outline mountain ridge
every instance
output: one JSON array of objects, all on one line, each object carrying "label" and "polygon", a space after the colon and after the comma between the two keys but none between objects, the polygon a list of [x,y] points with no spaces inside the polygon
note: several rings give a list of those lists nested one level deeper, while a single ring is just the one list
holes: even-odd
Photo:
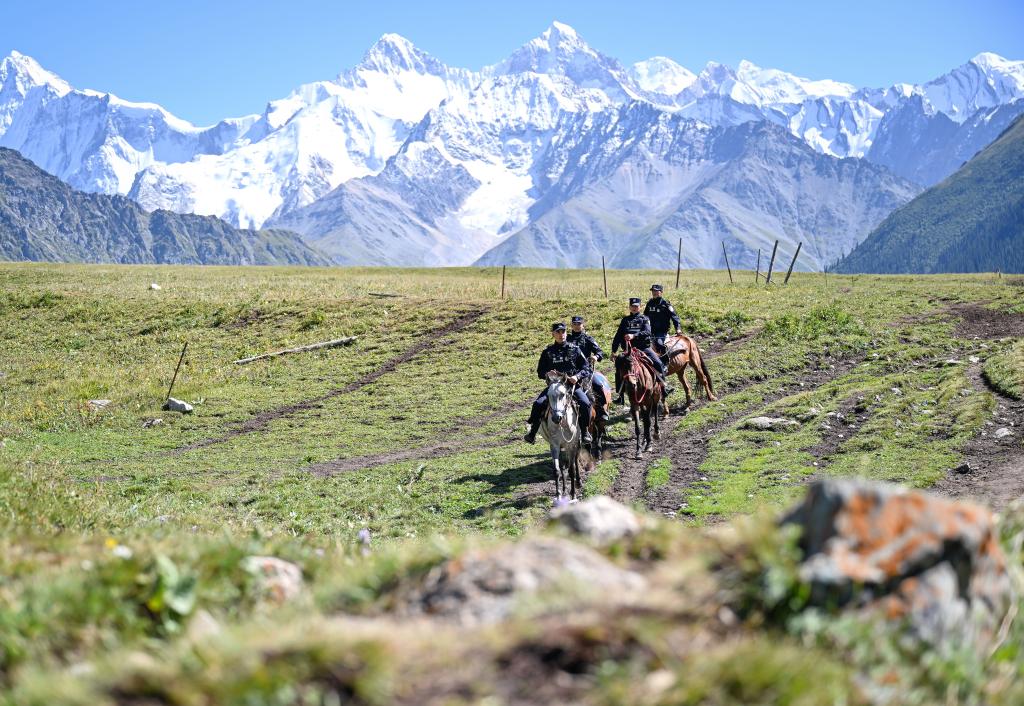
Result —
[{"label": "mountain ridge", "polygon": [[330,261],[306,245],[295,233],[279,230],[239,231],[216,217],[176,213],[164,210],[147,212],[132,200],[120,195],[91,194],[77,191],[22,156],[17,151],[0,147],[0,260],[183,264],[275,264],[328,265]]}]

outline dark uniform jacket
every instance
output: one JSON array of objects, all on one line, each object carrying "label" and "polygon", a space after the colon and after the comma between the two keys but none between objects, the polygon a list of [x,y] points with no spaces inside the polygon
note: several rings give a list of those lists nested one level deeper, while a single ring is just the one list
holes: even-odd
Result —
[{"label": "dark uniform jacket", "polygon": [[625,316],[621,319],[612,344],[612,352],[615,353],[621,347],[625,347],[625,334],[632,334],[636,339],[635,346],[642,349],[648,348],[651,344],[651,326],[650,321],[645,315],[638,313]]},{"label": "dark uniform jacket", "polygon": [[537,374],[539,378],[544,379],[548,371],[553,370],[572,376],[577,376],[581,382],[589,378],[592,372],[588,360],[578,346],[566,342],[561,344],[553,343],[542,351],[537,368]]},{"label": "dark uniform jacket", "polygon": [[681,327],[681,322],[679,317],[670,302],[663,297],[649,299],[643,312],[650,320],[652,335],[656,337],[663,337],[669,332],[670,322],[678,332]]},{"label": "dark uniform jacket", "polygon": [[588,360],[591,354],[595,355],[598,361],[603,360],[604,354],[595,339],[584,331],[579,332],[570,332],[567,337],[567,341],[579,347]]}]

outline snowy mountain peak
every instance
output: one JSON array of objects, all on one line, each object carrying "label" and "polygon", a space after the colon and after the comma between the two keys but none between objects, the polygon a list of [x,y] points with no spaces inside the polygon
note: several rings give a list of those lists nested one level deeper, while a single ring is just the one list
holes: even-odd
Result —
[{"label": "snowy mountain peak", "polygon": [[22,96],[26,90],[34,87],[49,86],[55,89],[59,95],[64,95],[72,90],[70,85],[58,76],[46,70],[34,59],[13,49],[10,54],[0,62],[0,91],[15,88]]},{"label": "snowy mountain peak", "polygon": [[1024,61],[1012,61],[992,52],[982,52],[964,64],[920,87],[919,92],[923,94],[935,109],[945,114],[957,122],[962,122],[979,109],[992,107],[1024,97]]},{"label": "snowy mountain peak", "polygon": [[518,49],[506,60],[490,68],[488,72],[496,74],[508,74],[528,72],[563,75],[569,75],[589,68],[594,65],[621,68],[616,61],[600,54],[589,46],[572,27],[558,22],[554,22],[547,30]]},{"label": "snowy mountain peak", "polygon": [[763,103],[797,103],[809,98],[819,98],[833,96],[850,97],[857,89],[853,85],[831,80],[813,80],[805,78],[776,69],[765,69],[747,60],[741,60],[737,68],[736,75],[739,80],[751,87],[757,92]]},{"label": "snowy mountain peak", "polygon": [[996,70],[1008,73],[1018,72],[1024,69],[1024,61],[1012,61],[992,52],[982,52],[971,58],[970,63],[992,70]]},{"label": "snowy mountain peak", "polygon": [[643,90],[658,94],[671,96],[680,93],[694,82],[697,78],[695,74],[671,59],[663,56],[656,56],[644,61],[637,62],[631,66],[628,72],[630,76]]},{"label": "snowy mountain peak", "polygon": [[366,53],[357,68],[378,71],[391,74],[406,71],[418,73],[440,75],[444,73],[447,67],[440,61],[416,47],[406,38],[394,33],[387,33],[382,36]]}]

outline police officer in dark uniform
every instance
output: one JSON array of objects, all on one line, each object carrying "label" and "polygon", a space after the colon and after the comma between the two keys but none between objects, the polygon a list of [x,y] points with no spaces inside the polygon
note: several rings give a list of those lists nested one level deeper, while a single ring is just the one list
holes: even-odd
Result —
[{"label": "police officer in dark uniform", "polygon": [[[579,407],[582,442],[589,445],[593,442],[589,432],[589,422],[591,414],[591,403],[583,389],[583,383],[589,379],[591,372],[589,361],[578,347],[566,341],[566,325],[562,322],[556,322],[551,329],[554,342],[543,351],[538,362],[537,373],[539,378],[544,379],[549,371],[556,371],[567,375],[569,384],[575,383],[574,395]],[[536,435],[544,415],[547,402],[547,387],[533,402],[529,419],[530,429],[524,438],[527,443],[535,443]]]},{"label": "police officer in dark uniform", "polygon": [[[627,334],[632,336],[631,344],[645,353],[658,373],[658,378],[662,383],[666,383],[664,374],[665,368],[659,357],[651,348],[651,327],[650,320],[644,315],[640,313],[640,298],[632,296],[629,300],[629,314],[621,319],[612,344],[613,355],[619,348],[625,346],[625,338]],[[617,403],[622,405],[623,399],[620,376],[616,368],[616,388],[618,392]],[[666,386],[666,394],[671,390]]]},{"label": "police officer in dark uniform", "polygon": [[589,361],[590,355],[595,355],[598,361],[603,360],[605,356],[595,339],[584,331],[584,317],[577,315],[572,317],[571,322],[571,330],[568,334],[566,340],[580,348],[584,355]]},{"label": "police officer in dark uniform", "polygon": [[[589,362],[592,356],[598,361],[603,360],[605,356],[595,339],[584,331],[584,317],[576,315],[571,318],[571,330],[568,334],[566,340],[579,348]],[[607,415],[605,411],[605,403],[609,401],[604,399],[604,388],[592,385],[589,378],[586,384],[585,391],[592,402],[597,402],[597,408],[603,420],[607,422]]]},{"label": "police officer in dark uniform", "polygon": [[660,355],[665,355],[666,351],[665,340],[668,334],[670,322],[673,326],[676,334],[680,334],[681,324],[680,318],[669,301],[663,297],[663,287],[659,284],[653,284],[651,288],[652,298],[648,300],[643,313],[650,321],[654,347],[655,351]]}]

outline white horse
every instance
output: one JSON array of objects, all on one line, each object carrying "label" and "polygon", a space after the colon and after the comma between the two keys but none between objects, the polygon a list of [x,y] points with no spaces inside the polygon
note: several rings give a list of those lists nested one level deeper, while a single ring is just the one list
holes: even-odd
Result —
[{"label": "white horse", "polygon": [[[547,378],[548,385],[547,396],[547,410],[540,429],[543,436],[548,441],[554,468],[554,476],[556,487],[556,494],[559,499],[568,494],[570,501],[578,499],[577,495],[582,496],[582,485],[580,474],[581,429],[579,424],[577,408],[571,401],[573,396],[570,387],[566,385],[566,376],[562,374],[549,374]],[[571,491],[567,489],[566,473]]]}]

